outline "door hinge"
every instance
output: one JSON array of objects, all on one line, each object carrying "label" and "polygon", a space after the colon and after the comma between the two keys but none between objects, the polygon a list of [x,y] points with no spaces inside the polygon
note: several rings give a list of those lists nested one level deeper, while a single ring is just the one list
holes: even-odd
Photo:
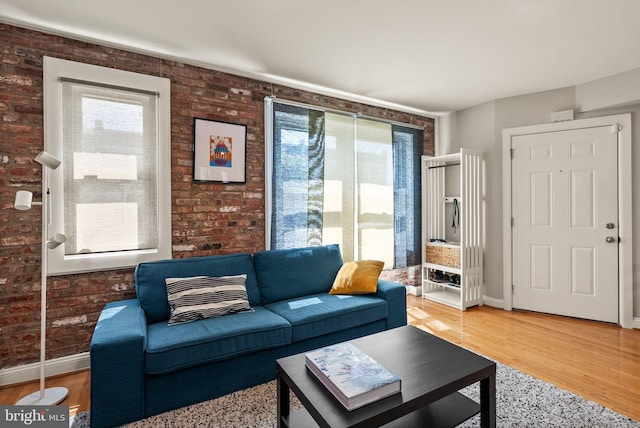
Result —
[{"label": "door hinge", "polygon": [[515,220],[512,216],[511,221],[511,227],[514,227],[515,221]]},{"label": "door hinge", "polygon": [[515,149],[511,148],[513,149],[510,149],[510,158],[513,159],[514,159],[514,153]]},{"label": "door hinge", "polygon": [[515,286],[516,285],[512,284],[512,294],[515,294]]}]

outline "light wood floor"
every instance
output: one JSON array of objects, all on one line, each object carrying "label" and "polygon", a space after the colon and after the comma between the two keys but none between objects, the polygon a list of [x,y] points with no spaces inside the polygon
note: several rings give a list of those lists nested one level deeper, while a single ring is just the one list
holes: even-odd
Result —
[{"label": "light wood floor", "polygon": [[[71,417],[82,411],[89,410],[90,396],[90,372],[86,370],[69,374],[47,378],[45,385],[47,387],[66,387],[69,391],[68,397],[60,404],[69,406]],[[13,405],[20,399],[29,394],[39,390],[40,386],[39,381],[30,382],[16,385],[6,386],[0,388],[0,405]]]},{"label": "light wood floor", "polygon": [[408,304],[409,323],[447,340],[591,400],[640,421],[640,330],[623,329],[615,325],[604,323],[523,311],[510,312],[485,306],[470,308],[464,313],[409,295]]},{"label": "light wood floor", "polygon": [[[551,383],[640,421],[640,330],[628,330],[609,324],[521,311],[509,312],[485,306],[473,308],[463,312],[408,295],[409,323],[445,339]],[[68,375],[47,379],[47,386],[66,386],[70,392],[65,404],[69,405],[73,415],[90,407],[89,399],[90,383],[88,370]],[[38,382],[0,388],[0,404],[13,404],[21,397],[38,389]]]}]

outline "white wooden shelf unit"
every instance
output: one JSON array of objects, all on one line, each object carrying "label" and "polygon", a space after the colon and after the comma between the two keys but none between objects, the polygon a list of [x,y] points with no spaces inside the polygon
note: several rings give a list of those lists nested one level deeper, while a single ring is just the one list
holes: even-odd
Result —
[{"label": "white wooden shelf unit", "polygon": [[[482,305],[484,292],[483,279],[482,206],[482,152],[469,149],[462,149],[459,153],[435,157],[422,156],[422,228],[423,250],[422,277],[422,297],[463,310],[476,305]],[[459,262],[442,262],[442,258],[434,258],[433,250],[449,254],[459,252]],[[442,275],[458,275],[459,283],[435,281],[433,277],[436,271],[440,271]],[[457,205],[459,223],[453,228],[453,217],[454,205]],[[431,255],[427,255],[428,245]]]}]

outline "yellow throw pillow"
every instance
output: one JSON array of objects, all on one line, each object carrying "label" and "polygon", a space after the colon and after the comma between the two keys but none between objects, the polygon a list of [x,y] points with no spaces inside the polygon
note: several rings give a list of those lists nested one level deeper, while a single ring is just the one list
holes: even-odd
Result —
[{"label": "yellow throw pillow", "polygon": [[379,276],[384,266],[384,262],[373,260],[361,260],[359,261],[353,261],[343,264],[335,279],[329,294],[362,294],[375,293],[377,289],[377,284]]}]

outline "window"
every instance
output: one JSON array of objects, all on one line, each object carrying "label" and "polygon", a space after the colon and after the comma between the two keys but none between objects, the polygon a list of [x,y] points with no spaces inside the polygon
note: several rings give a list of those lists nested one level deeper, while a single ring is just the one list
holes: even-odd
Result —
[{"label": "window", "polygon": [[67,239],[64,245],[50,252],[48,259],[48,272],[59,274],[134,266],[143,261],[171,258],[170,189],[170,150],[169,83],[167,79],[45,57],[45,150],[62,161],[62,166],[50,173],[51,200],[47,203],[50,214],[50,231],[65,234]]},{"label": "window", "polygon": [[423,149],[423,131],[409,126],[398,125],[336,112],[330,112],[266,98],[267,183],[267,248],[278,249],[339,243],[345,260],[375,259],[384,261],[386,268],[413,266],[420,263],[420,159]]}]

